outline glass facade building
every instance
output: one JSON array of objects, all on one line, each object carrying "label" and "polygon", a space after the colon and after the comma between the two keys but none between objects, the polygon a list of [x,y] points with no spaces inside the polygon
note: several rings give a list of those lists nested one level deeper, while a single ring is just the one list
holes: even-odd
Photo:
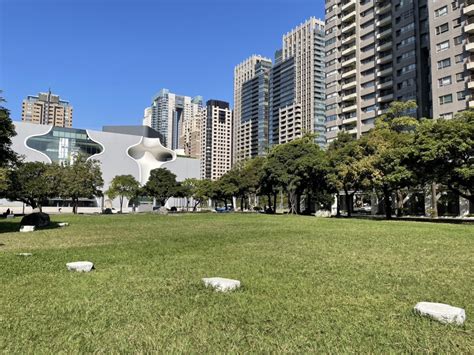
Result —
[{"label": "glass facade building", "polygon": [[92,140],[88,135],[86,130],[58,127],[53,127],[47,134],[29,137],[26,141],[27,147],[38,151],[44,154],[53,162],[62,163],[71,162],[75,156],[81,155],[87,158],[101,153],[103,149],[102,145]]}]

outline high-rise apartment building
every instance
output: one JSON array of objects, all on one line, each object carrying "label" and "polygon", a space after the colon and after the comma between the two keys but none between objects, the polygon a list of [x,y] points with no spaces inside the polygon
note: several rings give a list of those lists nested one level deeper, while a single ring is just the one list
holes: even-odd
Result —
[{"label": "high-rise apartment building", "polygon": [[470,16],[474,15],[474,6],[465,1],[418,0],[408,1],[383,1],[327,0],[326,5],[326,117],[326,133],[328,141],[334,140],[339,131],[346,131],[359,137],[373,127],[375,118],[384,113],[392,101],[416,100],[418,107],[417,112],[412,113],[418,117],[450,118],[469,106],[470,46],[469,33],[474,31],[474,26],[470,26]]},{"label": "high-rise apartment building", "polygon": [[216,180],[231,169],[232,159],[232,139],[233,135],[232,126],[233,123],[232,114],[229,103],[217,100],[208,100],[206,106],[206,112],[201,129],[202,134],[201,139],[201,178]]},{"label": "high-rise apartment building", "polygon": [[275,65],[272,69],[270,77],[270,103],[269,136],[270,144],[282,144],[300,137],[306,133],[316,133],[316,142],[322,146],[325,146],[325,88],[324,49],[325,41],[324,22],[315,18],[311,18],[284,35],[282,40],[283,48],[275,53]]},{"label": "high-rise apartment building", "polygon": [[236,157],[238,161],[258,156],[264,155],[269,145],[269,134],[268,130],[269,112],[269,78],[272,65],[271,61],[265,60],[261,60],[255,64],[255,74],[253,78],[247,81],[242,85],[241,104],[241,117],[237,140],[237,152]]},{"label": "high-rise apartment building", "polygon": [[199,96],[194,98],[187,96],[182,96],[171,93],[166,89],[162,89],[153,99],[150,110],[145,109],[145,115],[143,123],[158,131],[163,136],[163,145],[170,149],[176,150],[179,149],[184,149],[185,143],[183,140],[183,127],[186,121],[194,120],[196,115],[199,115],[202,107],[202,97]]},{"label": "high-rise apartment building", "polygon": [[[241,144],[241,139],[250,137],[241,132],[242,114],[242,93],[243,85],[250,80],[255,78],[257,68],[261,74],[261,70],[269,65],[271,66],[271,60],[267,58],[257,55],[253,55],[234,68],[234,101],[233,124],[233,136],[232,157],[233,163],[246,157],[245,152],[242,152],[242,146],[246,146],[245,142]],[[247,128],[248,124],[244,125],[244,130]],[[263,62],[266,64],[258,65]]]},{"label": "high-rise apartment building", "polygon": [[458,112],[470,108],[474,108],[474,100],[472,95],[474,86],[471,76],[474,69],[474,1],[440,1],[428,0],[428,7],[431,59],[431,78],[432,118],[452,118]]},{"label": "high-rise apartment building", "polygon": [[68,101],[61,100],[59,96],[52,94],[51,91],[45,93],[39,93],[38,96],[29,96],[22,102],[22,121],[31,123],[49,125],[64,127],[72,127],[72,122],[73,108]]}]

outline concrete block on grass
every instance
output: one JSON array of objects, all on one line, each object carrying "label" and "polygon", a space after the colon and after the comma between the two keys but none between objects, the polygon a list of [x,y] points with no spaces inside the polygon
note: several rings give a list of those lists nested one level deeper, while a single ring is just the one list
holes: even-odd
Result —
[{"label": "concrete block on grass", "polygon": [[19,256],[26,257],[31,256],[34,254],[30,253],[18,253],[17,256]]},{"label": "concrete block on grass", "polygon": [[236,289],[240,288],[241,283],[237,280],[222,278],[218,277],[215,277],[211,278],[203,278],[202,280],[205,286],[207,287],[211,287],[216,291],[221,292],[225,292],[232,291]]},{"label": "concrete block on grass", "polygon": [[462,325],[466,318],[465,310],[464,309],[440,303],[424,302],[418,302],[414,308],[415,312],[423,316],[426,316],[436,320],[442,323]]},{"label": "concrete block on grass", "polygon": [[77,262],[71,262],[66,264],[68,270],[70,271],[85,272],[89,272],[94,269],[94,265],[92,262],[86,261],[79,261]]},{"label": "concrete block on grass", "polygon": [[6,216],[7,219],[11,219],[15,218],[15,215],[14,214],[10,214]]},{"label": "concrete block on grass", "polygon": [[69,226],[69,223],[67,222],[59,222],[58,225],[60,227],[64,227]]},{"label": "concrete block on grass", "polygon": [[20,227],[20,232],[31,232],[35,231],[35,226],[31,225],[24,225]]}]

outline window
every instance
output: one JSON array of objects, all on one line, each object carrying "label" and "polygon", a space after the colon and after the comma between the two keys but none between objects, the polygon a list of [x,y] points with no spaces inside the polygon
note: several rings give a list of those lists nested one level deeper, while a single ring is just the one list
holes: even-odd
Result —
[{"label": "window", "polygon": [[463,40],[463,36],[461,34],[460,36],[454,37],[454,43],[455,45],[459,45],[462,44]]},{"label": "window", "polygon": [[447,94],[449,95],[440,96],[439,99],[440,105],[448,104],[453,102],[453,98],[452,94]]},{"label": "window", "polygon": [[457,100],[460,101],[465,100],[466,98],[466,91],[459,91],[461,92],[457,92]]},{"label": "window", "polygon": [[449,27],[448,23],[446,23],[436,27],[436,34],[439,35],[448,31],[449,31]]},{"label": "window", "polygon": [[447,15],[448,11],[448,7],[447,5],[445,6],[440,8],[436,10],[435,11],[435,18],[438,17],[444,16]]},{"label": "window", "polygon": [[462,73],[457,73],[456,76],[456,81],[459,82],[464,81],[464,73],[460,72]]},{"label": "window", "polygon": [[447,86],[452,84],[452,78],[451,76],[448,76],[438,79],[438,86],[441,87]]},{"label": "window", "polygon": [[449,113],[445,113],[440,115],[440,118],[443,119],[452,119],[453,117],[453,113],[451,112]]},{"label": "window", "polygon": [[449,40],[442,42],[437,44],[437,52],[445,51],[445,50],[449,49],[450,45],[449,47]]},{"label": "window", "polygon": [[459,63],[463,62],[464,57],[463,53],[456,55],[455,58],[455,63]]},{"label": "window", "polygon": [[438,69],[441,69],[446,68],[451,66],[451,59],[449,58],[448,58],[438,61]]}]

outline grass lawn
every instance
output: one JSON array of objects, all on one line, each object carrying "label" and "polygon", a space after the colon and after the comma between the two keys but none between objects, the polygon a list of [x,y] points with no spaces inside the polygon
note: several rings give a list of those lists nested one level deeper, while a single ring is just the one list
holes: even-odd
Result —
[{"label": "grass lawn", "polygon": [[[141,215],[85,216],[53,216],[53,221],[70,221],[70,227],[36,231],[32,233],[7,232],[19,227],[8,219],[0,221],[0,302],[0,351],[8,353],[105,352],[270,352],[350,352],[373,353],[399,352],[474,353],[474,226],[408,222],[322,219],[311,217],[223,214],[179,215],[161,216],[147,214]],[[442,302],[465,308],[468,318],[464,326],[445,325],[413,315],[412,309],[418,301]],[[228,294],[217,293],[201,286],[201,277],[220,276],[242,280],[242,289]],[[87,274],[68,272],[65,266],[67,261],[89,260],[95,262],[96,270]],[[15,256],[20,252],[32,252],[32,257]]]}]

